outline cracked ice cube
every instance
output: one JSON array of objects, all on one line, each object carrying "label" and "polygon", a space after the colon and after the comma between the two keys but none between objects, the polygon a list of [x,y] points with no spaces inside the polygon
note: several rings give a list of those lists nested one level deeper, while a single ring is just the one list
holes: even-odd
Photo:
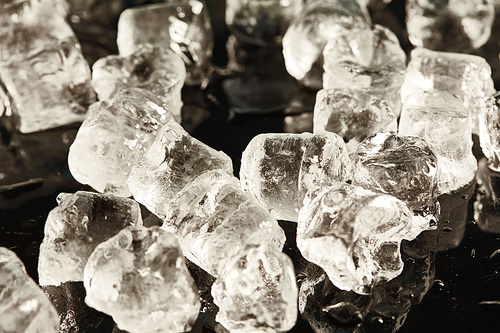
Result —
[{"label": "cracked ice cube", "polygon": [[500,114],[499,110],[500,100],[500,93],[497,92],[496,94],[488,99],[486,103],[486,110],[480,114],[480,139],[481,147],[485,156],[488,158],[488,167],[493,170],[499,172],[500,170]]},{"label": "cracked ice cube", "polygon": [[235,258],[228,264],[229,268],[225,276],[217,280],[212,287],[213,302],[220,308],[215,319],[231,332],[284,332],[290,330],[295,324],[298,312],[297,303],[298,291],[292,261],[283,253],[267,246],[261,246],[250,250],[245,256]]},{"label": "cracked ice cube", "polygon": [[32,279],[27,274],[25,268],[21,260],[17,257],[15,253],[6,248],[0,247],[0,318],[0,331],[3,333],[35,333],[40,332],[55,333],[59,332],[59,321],[58,314],[48,298]]},{"label": "cracked ice cube", "polygon": [[168,109],[180,123],[182,105],[181,90],[183,86],[186,75],[185,67],[183,61],[174,52],[169,49],[164,49],[150,45],[141,45],[135,52],[126,57],[114,55],[107,56],[96,61],[92,68],[92,85],[98,96],[99,100],[106,100],[111,99],[121,90],[125,88],[136,87],[146,90],[164,102]]},{"label": "cracked ice cube", "polygon": [[107,192],[126,197],[131,195],[127,182],[132,166],[137,162],[152,143],[159,129],[169,120],[173,119],[173,115],[166,109],[161,101],[146,91],[138,88],[129,88],[120,91],[111,101],[103,101],[93,104],[90,108],[86,119],[80,128],[68,154],[68,164],[73,177],[82,184],[88,184],[98,191]]},{"label": "cracked ice cube", "polygon": [[40,251],[38,268],[40,285],[57,285],[69,281],[83,281],[83,273],[86,262],[97,245],[105,241],[116,234],[125,227],[133,225],[142,225],[140,207],[134,200],[112,196],[114,195],[79,191],[74,194],[62,193],[57,197],[59,206],[53,209],[49,214],[45,225],[43,242],[40,247]]},{"label": "cracked ice cube", "polygon": [[131,333],[182,332],[189,331],[198,316],[200,302],[194,282],[187,269],[182,254],[175,236],[156,227],[147,228],[142,226],[125,228],[115,236],[98,246],[90,257],[85,268],[84,284],[87,294],[85,302],[90,306],[113,317],[118,327]]},{"label": "cracked ice cube", "polygon": [[253,138],[244,151],[242,156],[240,174],[241,183],[244,190],[251,194],[278,219],[297,221],[298,213],[303,204],[303,200],[307,192],[316,188],[330,184],[335,181],[346,181],[351,179],[351,172],[352,166],[344,142],[336,133],[323,132],[316,134],[307,133],[299,134],[261,134]]}]

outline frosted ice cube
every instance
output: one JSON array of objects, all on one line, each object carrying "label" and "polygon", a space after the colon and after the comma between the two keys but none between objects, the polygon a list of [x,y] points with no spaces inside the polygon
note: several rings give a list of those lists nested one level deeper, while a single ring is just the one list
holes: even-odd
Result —
[{"label": "frosted ice cube", "polygon": [[410,0],[406,2],[406,22],[408,33],[408,37],[413,45],[441,51],[466,52],[476,49],[485,44],[490,36],[495,14],[495,9],[492,1],[478,0]]},{"label": "frosted ice cube", "polygon": [[169,120],[173,118],[172,114],[166,109],[161,101],[146,91],[138,88],[129,88],[120,91],[111,101],[103,101],[93,104],[90,108],[86,119],[80,128],[68,154],[68,164],[73,177],[82,184],[88,184],[98,191],[111,193],[121,196],[131,196],[127,181],[132,167],[152,143],[158,130]]},{"label": "frosted ice cube", "polygon": [[400,251],[400,244],[403,239],[412,240],[422,231],[429,229],[429,223],[422,217],[413,215],[404,202],[390,195],[375,193],[357,186],[339,183],[308,193],[300,212],[297,233],[297,246],[305,258],[323,268],[335,286],[344,290],[351,290],[362,294],[370,292],[371,286],[377,282],[395,278],[402,272],[403,268]]},{"label": "frosted ice cube", "polygon": [[40,248],[38,269],[40,285],[56,285],[69,281],[83,281],[83,272],[87,260],[97,245],[105,241],[116,234],[125,227],[133,225],[142,225],[140,206],[133,200],[125,198],[116,197],[112,195],[79,191],[74,194],[62,193],[57,197],[59,206],[53,209],[48,215],[44,230],[44,238]]},{"label": "frosted ice cube", "polygon": [[97,247],[90,257],[85,268],[85,274],[84,283],[87,294],[85,301],[88,305],[113,317],[118,327],[131,333],[176,332],[185,332],[190,330],[198,315],[200,303],[194,282],[187,269],[182,254],[175,236],[156,227],[128,227]]},{"label": "frosted ice cube", "polygon": [[165,210],[169,200],[187,184],[202,173],[209,170],[223,170],[232,173],[232,162],[229,156],[222,152],[214,149],[192,137],[178,124],[172,119],[159,130],[153,143],[140,160],[133,167],[129,177],[128,184],[134,198],[145,206],[153,213],[163,219],[165,215]]},{"label": "frosted ice cube", "polygon": [[404,79],[406,64],[406,54],[402,49],[395,34],[387,28],[375,24],[372,29],[364,27],[360,29],[353,29],[344,31],[335,38],[329,40],[323,51],[324,66],[323,87],[327,89],[336,88],[348,88],[363,91],[384,99],[395,114],[399,115],[401,107],[400,89]]},{"label": "frosted ice cube", "polygon": [[169,202],[163,228],[174,232],[179,238],[181,246],[186,257],[206,271],[216,277],[224,277],[231,258],[242,255],[247,252],[249,248],[266,244],[280,252],[285,241],[285,235],[275,219],[252,197],[240,190],[240,184],[237,178],[224,171],[216,170],[203,173],[188,184]]},{"label": "frosted ice cube", "polygon": [[317,133],[323,131],[333,132],[344,138],[347,143],[346,146],[349,154],[353,157],[360,142],[369,135],[391,128],[397,129],[396,117],[384,100],[358,89],[322,89],[317,93],[316,102],[314,109],[314,132]]},{"label": "frosted ice cube", "polygon": [[403,109],[400,120],[399,129],[399,134],[419,136],[427,142],[437,157],[439,173],[438,180],[438,190],[439,194],[449,193],[470,183],[474,178],[477,167],[477,162],[472,152],[472,140],[470,122],[467,111],[461,101],[456,97],[446,92],[437,90],[432,92],[423,92],[410,95],[403,101]]},{"label": "frosted ice cube", "polygon": [[411,59],[408,65],[404,83],[401,88],[401,99],[403,102],[408,95],[419,92],[437,90],[447,92],[456,96],[463,102],[472,120],[473,133],[478,133],[478,117],[484,111],[486,98],[490,97],[494,92],[494,84],[491,78],[491,68],[483,57],[465,54],[433,51],[421,48],[416,48],[411,53]]},{"label": "frosted ice cube", "polygon": [[295,324],[298,312],[297,307],[298,292],[293,265],[289,257],[275,249],[264,246],[250,250],[246,255],[234,258],[228,265],[227,275],[217,280],[212,287],[213,302],[220,308],[215,319],[231,332],[284,332],[290,330]]},{"label": "frosted ice cube", "polygon": [[316,188],[330,184],[335,181],[347,181],[351,179],[352,166],[344,142],[336,133],[323,132],[316,134],[307,133],[299,134],[261,134],[253,138],[244,151],[241,162],[240,177],[243,189],[251,194],[278,219],[297,221],[298,213],[303,204],[303,200],[307,192]]},{"label": "frosted ice cube", "polygon": [[488,160],[488,167],[495,171],[500,172],[500,114],[499,110],[500,100],[500,93],[497,92],[496,94],[488,99],[486,103],[486,110],[480,114],[480,121],[479,125],[480,133],[480,143],[484,154]]},{"label": "frosted ice cube", "polygon": [[187,76],[186,85],[207,85],[209,72],[211,68],[211,62],[213,47],[213,34],[209,15],[204,2],[197,0],[170,0],[164,3],[145,5],[127,9],[121,14],[118,24],[118,30],[117,43],[121,56],[128,56],[137,50],[141,44],[148,43],[171,49],[182,58],[186,65]]},{"label": "frosted ice cube", "polygon": [[0,5],[0,79],[10,96],[12,109],[19,121],[19,130],[25,133],[39,131],[84,120],[87,106],[96,100],[90,82],[90,70],[80,51],[80,46],[60,9],[61,1],[46,2],[22,0],[5,2]]},{"label": "frosted ice cube", "polygon": [[98,96],[99,100],[105,100],[113,98],[121,89],[132,87],[143,88],[163,101],[169,110],[180,123],[181,117],[181,111],[182,105],[181,90],[183,86],[186,75],[185,66],[179,56],[169,49],[164,49],[150,45],[141,45],[135,52],[126,57],[112,55],[102,58],[95,62],[92,68],[92,84]]},{"label": "frosted ice cube", "polygon": [[28,276],[21,260],[17,257],[15,253],[6,248],[0,247],[0,319],[0,331],[3,333],[35,333],[40,332],[55,333],[59,332],[59,321],[58,314],[48,298],[32,279]]}]

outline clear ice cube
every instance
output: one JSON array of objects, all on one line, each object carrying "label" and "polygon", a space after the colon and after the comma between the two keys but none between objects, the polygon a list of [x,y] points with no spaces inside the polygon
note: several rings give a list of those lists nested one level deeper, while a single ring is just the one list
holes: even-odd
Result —
[{"label": "clear ice cube", "polygon": [[499,109],[500,103],[500,94],[498,91],[496,94],[488,99],[486,103],[486,110],[480,114],[480,121],[479,125],[480,133],[480,142],[482,150],[488,161],[488,167],[495,171],[500,172],[500,113]]},{"label": "clear ice cube", "polygon": [[49,213],[44,229],[44,238],[41,244],[38,267],[39,281],[40,285],[57,285],[69,281],[83,281],[83,274],[86,262],[96,246],[110,238],[127,226],[142,225],[142,219],[139,205],[134,200],[117,197],[113,195],[79,191],[74,194],[62,193],[57,197],[58,206]]},{"label": "clear ice cube", "polygon": [[181,90],[184,84],[186,73],[184,64],[181,58],[171,50],[153,46],[149,45],[142,45],[133,53],[126,57],[114,55],[107,56],[96,61],[92,68],[92,84],[100,101],[111,99],[121,90],[125,88],[134,87],[144,89],[163,101],[169,110],[180,123],[181,117],[181,111],[182,105]]},{"label": "clear ice cube", "polygon": [[173,115],[168,111],[161,101],[146,91],[138,88],[129,88],[121,90],[111,101],[103,101],[93,104],[89,109],[87,117],[80,128],[68,154],[68,160],[69,168],[74,178],[82,184],[88,184],[98,191],[107,192],[126,197],[131,195],[127,182],[132,167],[152,143],[159,129],[169,120],[173,119]]},{"label": "clear ice cube", "polygon": [[477,162],[472,152],[472,139],[470,121],[467,111],[461,101],[455,96],[443,91],[436,90],[431,92],[424,92],[412,94],[405,98],[399,125],[399,135],[419,136],[427,142],[436,156],[439,171],[438,180],[438,194],[450,193],[470,183],[474,178],[477,167]]},{"label": "clear ice cube", "polygon": [[90,306],[113,317],[118,327],[131,333],[184,332],[189,331],[197,318],[200,305],[198,294],[194,282],[185,265],[184,258],[175,236],[157,227],[149,227],[138,226],[125,228],[115,236],[98,246],[90,257],[85,268],[84,284],[87,294],[85,302]]},{"label": "clear ice cube", "polygon": [[341,137],[334,133],[324,132],[315,134],[308,133],[298,134],[260,134],[252,139],[242,154],[240,177],[243,189],[254,196],[262,205],[268,209],[275,218],[297,222],[298,213],[303,204],[303,200],[307,192],[316,188],[330,184],[335,181],[347,181],[351,179],[352,163],[349,158],[345,144]]}]

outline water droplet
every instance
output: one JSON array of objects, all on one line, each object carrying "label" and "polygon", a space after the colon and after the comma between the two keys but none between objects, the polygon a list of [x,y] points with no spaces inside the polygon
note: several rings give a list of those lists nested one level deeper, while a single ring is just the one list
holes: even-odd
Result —
[{"label": "water droplet", "polygon": [[380,317],[376,316],[378,317],[373,317],[371,321],[372,323],[377,324],[383,324],[384,322],[383,318],[381,317]]},{"label": "water droplet", "polygon": [[443,281],[439,279],[435,279],[433,283],[433,285],[439,288],[440,289],[444,287],[445,285]]},{"label": "water droplet", "polygon": [[490,256],[490,259],[496,260],[500,260],[500,256],[498,256],[500,253],[500,249],[495,250]]},{"label": "water droplet", "polygon": [[475,258],[476,254],[475,249],[472,249],[471,252],[471,257],[474,258]]},{"label": "water droplet", "polygon": [[450,227],[446,226],[444,227],[443,228],[444,233],[445,232],[450,232],[454,230]]}]

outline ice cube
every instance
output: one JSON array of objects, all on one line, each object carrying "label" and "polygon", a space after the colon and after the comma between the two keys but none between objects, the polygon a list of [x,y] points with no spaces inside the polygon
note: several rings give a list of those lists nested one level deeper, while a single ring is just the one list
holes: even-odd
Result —
[{"label": "ice cube", "polygon": [[19,130],[24,133],[39,131],[76,122],[83,121],[88,106],[96,100],[90,82],[90,69],[83,57],[76,37],[66,21],[61,8],[62,1],[53,1],[47,2],[22,0],[20,1],[7,1],[0,5],[0,81],[9,93],[12,109],[19,121]]},{"label": "ice cube", "polygon": [[142,226],[125,228],[115,236],[98,246],[90,257],[85,268],[84,284],[87,294],[85,301],[88,305],[100,311],[111,315],[120,329],[133,333],[166,332],[185,332],[190,330],[198,315],[200,303],[194,282],[185,265],[184,258],[175,236],[156,227],[147,228]]},{"label": "ice cube", "polygon": [[406,24],[410,41],[413,45],[441,51],[461,52],[465,53],[478,48],[487,42],[490,36],[495,14],[495,9],[492,1],[482,0],[410,0],[406,2]]},{"label": "ice cube", "polygon": [[395,34],[387,28],[375,24],[371,29],[365,27],[358,29],[345,30],[336,37],[328,41],[323,51],[324,66],[323,87],[327,89],[336,88],[348,88],[363,91],[381,98],[385,100],[393,112],[398,116],[401,108],[400,91],[404,78],[406,66],[406,54],[402,49]]},{"label": "ice cube", "polygon": [[231,332],[284,332],[292,329],[295,324],[298,312],[297,307],[297,300],[298,292],[293,265],[289,257],[273,248],[262,246],[250,250],[246,255],[234,258],[228,265],[227,275],[217,280],[212,287],[212,294],[214,298],[214,303],[220,308],[215,319]]},{"label": "ice cube", "polygon": [[165,215],[165,210],[169,200],[187,184],[202,173],[209,170],[223,170],[232,173],[232,162],[229,156],[222,152],[214,149],[192,137],[178,124],[173,120],[165,124],[156,135],[154,142],[141,159],[133,167],[129,177],[128,184],[134,198],[145,206],[153,213],[163,219]]},{"label": "ice cube", "polygon": [[480,114],[480,121],[479,125],[480,133],[480,143],[484,154],[488,160],[488,167],[495,171],[500,172],[500,114],[499,110],[500,100],[500,94],[498,91],[496,94],[488,99],[486,103],[486,110]]},{"label": "ice cube", "polygon": [[243,189],[252,195],[277,218],[297,222],[298,213],[303,204],[303,200],[307,192],[321,186],[325,186],[335,181],[347,181],[351,179],[352,166],[344,143],[341,137],[334,133],[324,132],[315,134],[308,133],[298,134],[261,134],[253,138],[244,151],[241,162],[240,177]]},{"label": "ice cube", "polygon": [[80,128],[68,154],[68,164],[73,177],[82,184],[88,184],[98,191],[107,192],[126,197],[131,195],[127,182],[132,167],[152,143],[158,131],[168,120],[173,119],[173,115],[167,110],[161,101],[143,89],[135,88],[129,88],[120,91],[112,101],[103,101],[93,104],[90,108],[86,119]]},{"label": "ice cube", "polygon": [[35,333],[40,332],[55,333],[59,332],[59,321],[58,314],[48,298],[32,279],[28,276],[21,260],[17,257],[15,253],[3,247],[0,247],[0,319],[0,331],[4,333],[15,333],[19,332],[28,333]]},{"label": "ice cube", "polygon": [[169,49],[165,49],[149,45],[142,45],[133,53],[126,57],[114,55],[107,56],[96,61],[92,68],[92,84],[98,96],[99,100],[105,100],[112,99],[120,90],[130,87],[135,87],[144,89],[163,101],[169,110],[180,123],[181,117],[181,109],[182,105],[181,92],[186,75],[185,67],[183,61],[174,52]]},{"label": "ice cube", "polygon": [[126,10],[121,14],[118,24],[118,30],[117,43],[121,56],[128,56],[136,51],[140,45],[148,43],[171,49],[182,58],[186,65],[187,76],[186,85],[207,85],[211,62],[213,47],[213,34],[209,15],[204,2],[200,0],[170,0],[164,3],[145,5],[131,8]]},{"label": "ice cube", "polygon": [[369,293],[371,286],[379,281],[390,280],[398,276],[404,270],[400,252],[400,244],[403,239],[412,240],[421,232],[430,228],[427,220],[419,216],[414,216],[405,203],[394,197],[386,194],[378,194],[360,187],[336,182],[334,185],[309,192],[300,211],[297,233],[297,246],[305,258],[323,268],[335,286],[344,290],[352,290],[360,294]]},{"label": "ice cube", "polygon": [[83,273],[86,262],[97,245],[112,237],[125,227],[135,225],[142,225],[140,207],[134,200],[117,197],[112,195],[80,191],[74,194],[60,193],[57,199],[59,206],[53,209],[48,215],[44,231],[44,238],[40,248],[38,269],[40,285],[57,285],[69,281],[83,281]]},{"label": "ice cube", "polygon": [[240,189],[240,184],[237,178],[224,171],[215,170],[203,173],[188,184],[171,200],[166,208],[167,212],[163,228],[173,232],[178,236],[185,256],[200,267],[217,278],[225,276],[231,258],[242,255],[247,252],[249,248],[267,244],[276,250],[280,252],[285,241],[285,235],[275,219],[252,197]]},{"label": "ice cube", "polygon": [[477,167],[477,162],[472,152],[472,140],[470,122],[467,111],[461,101],[455,96],[443,91],[436,90],[431,92],[423,92],[410,95],[403,101],[403,109],[400,120],[399,129],[399,134],[419,136],[427,142],[436,156],[439,171],[438,182],[438,194],[450,193],[470,183],[474,178]]}]

